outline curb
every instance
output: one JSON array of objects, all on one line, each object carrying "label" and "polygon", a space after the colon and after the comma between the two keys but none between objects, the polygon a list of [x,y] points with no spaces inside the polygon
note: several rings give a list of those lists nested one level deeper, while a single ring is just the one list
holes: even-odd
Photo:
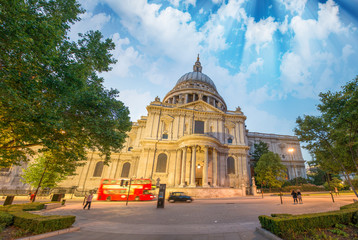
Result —
[{"label": "curb", "polygon": [[282,240],[282,239],[270,232],[260,227],[256,227],[256,232],[257,232],[268,239],[273,240]]},{"label": "curb", "polygon": [[16,239],[18,240],[37,240],[42,239],[59,235],[76,231],[80,230],[80,227],[72,227],[68,228],[51,232],[41,234],[27,237],[21,238]]}]

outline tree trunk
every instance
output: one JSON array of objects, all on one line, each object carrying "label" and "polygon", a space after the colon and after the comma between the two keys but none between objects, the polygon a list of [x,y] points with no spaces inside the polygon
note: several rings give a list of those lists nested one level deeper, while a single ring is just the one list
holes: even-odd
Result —
[{"label": "tree trunk", "polygon": [[43,172],[38,185],[36,191],[35,190],[34,196],[32,200],[32,202],[34,202],[36,198],[38,191],[41,186],[42,181],[47,168],[47,163],[46,166]]},{"label": "tree trunk", "polygon": [[[355,166],[358,172],[358,166],[356,161],[355,160],[354,156],[354,152],[352,148],[352,143],[353,145],[352,138],[352,131],[351,132],[350,130],[349,139],[349,143],[348,143],[351,155],[351,159]],[[352,127],[352,122],[351,124],[351,130],[352,130],[353,126]]]}]

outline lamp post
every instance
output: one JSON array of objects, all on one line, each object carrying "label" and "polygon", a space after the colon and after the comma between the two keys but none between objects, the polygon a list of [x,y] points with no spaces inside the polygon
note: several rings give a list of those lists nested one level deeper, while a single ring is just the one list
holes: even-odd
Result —
[{"label": "lamp post", "polygon": [[296,182],[296,186],[298,186],[298,180],[296,174],[296,168],[294,163],[293,162],[293,156],[294,148],[289,148],[288,151],[289,152],[291,153],[291,163],[293,167],[293,169],[295,176]]}]

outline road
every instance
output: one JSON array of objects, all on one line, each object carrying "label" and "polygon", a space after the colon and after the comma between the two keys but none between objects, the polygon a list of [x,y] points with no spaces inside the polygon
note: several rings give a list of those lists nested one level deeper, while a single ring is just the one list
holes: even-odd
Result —
[{"label": "road", "polygon": [[341,196],[334,198],[337,202],[333,203],[330,196],[303,196],[303,204],[294,205],[291,197],[286,195],[283,199],[284,203],[281,206],[279,196],[265,196],[264,198],[251,196],[227,199],[198,199],[190,203],[165,203],[165,209],[156,209],[156,202],[129,202],[127,207],[124,202],[103,202],[97,201],[93,202],[91,210],[82,210],[82,199],[66,201],[66,206],[52,210],[39,212],[40,214],[49,215],[57,214],[62,215],[76,215],[76,221],[74,225],[81,227],[80,231],[61,235],[47,239],[120,239],[127,240],[136,239],[157,240],[168,239],[234,239],[254,239],[258,240],[266,239],[254,230],[259,226],[258,216],[274,213],[286,213],[297,214],[319,212],[338,210],[340,206],[352,203],[354,196]]}]

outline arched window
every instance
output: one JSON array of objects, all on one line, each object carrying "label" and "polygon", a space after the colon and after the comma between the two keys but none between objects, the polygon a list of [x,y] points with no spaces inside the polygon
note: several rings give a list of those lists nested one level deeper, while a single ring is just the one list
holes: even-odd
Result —
[{"label": "arched window", "polygon": [[128,151],[131,151],[133,148],[134,147],[130,147],[129,146]]},{"label": "arched window", "polygon": [[95,167],[94,174],[93,172],[93,177],[101,177],[103,169],[103,161],[99,161],[99,163],[98,161]]},{"label": "arched window", "polygon": [[166,172],[167,159],[167,155],[163,153],[159,154],[157,161],[156,172]]},{"label": "arched window", "polygon": [[127,178],[129,177],[129,173],[131,164],[128,162],[127,162],[123,164],[121,175],[121,178]]},{"label": "arched window", "polygon": [[232,140],[233,142],[232,138],[228,138],[228,144],[232,144]]},{"label": "arched window", "polygon": [[227,174],[235,174],[235,161],[233,157],[228,157],[227,160]]},{"label": "arched window", "polygon": [[168,135],[169,134],[165,133],[162,135],[162,139],[168,139]]}]

